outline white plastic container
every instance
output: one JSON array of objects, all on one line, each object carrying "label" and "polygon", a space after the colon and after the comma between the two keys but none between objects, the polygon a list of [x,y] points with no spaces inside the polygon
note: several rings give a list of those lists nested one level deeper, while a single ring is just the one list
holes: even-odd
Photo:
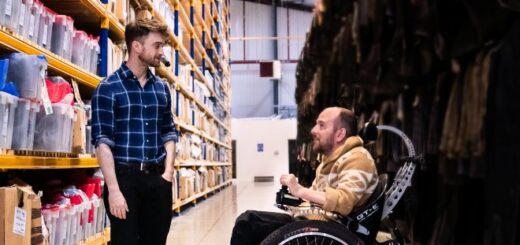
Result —
[{"label": "white plastic container", "polygon": [[13,53],[9,55],[9,67],[7,77],[7,81],[13,81],[19,91],[20,97],[40,100],[42,87],[43,77],[47,68],[47,61],[45,56],[29,55],[18,53]]},{"label": "white plastic container", "polygon": [[39,42],[38,41],[39,28],[40,24],[39,24],[43,10],[44,6],[43,5],[40,1],[36,0],[34,0],[34,1],[30,8],[28,26],[26,34],[24,36],[35,43]]},{"label": "white plastic container", "polygon": [[0,4],[0,14],[2,15],[2,19],[0,19],[2,25],[13,31],[17,31],[17,26],[19,22],[19,18],[20,6],[21,1],[19,0],[5,0],[5,3]]},{"label": "white plastic container", "polygon": [[55,235],[55,244],[66,244],[68,227],[69,227],[70,215],[70,206],[61,206],[59,210],[59,216],[56,224]]},{"label": "white plastic container", "polygon": [[87,66],[85,62],[86,61],[85,56],[87,54],[86,49],[88,48],[87,44],[89,40],[88,36],[84,31],[80,31],[76,30],[75,29],[73,39],[72,62],[73,63],[83,68],[88,70]]},{"label": "white plastic container", "polygon": [[24,37],[27,38],[27,37],[29,26],[31,8],[33,3],[33,0],[19,0],[20,2],[19,16],[17,30],[16,30],[19,35]]},{"label": "white plastic container", "polygon": [[84,200],[82,204],[81,208],[79,211],[81,216],[81,220],[79,228],[78,226],[79,236],[80,240],[84,240],[84,239],[88,238],[87,233],[88,215],[88,211],[90,207],[90,203],[88,200]]},{"label": "white plastic container", "polygon": [[77,238],[77,227],[79,224],[78,208],[77,205],[71,205],[70,209],[69,207],[68,226],[66,232],[65,244],[76,244],[80,241]]},{"label": "white plastic container", "polygon": [[49,9],[45,7],[43,7],[42,13],[40,16],[39,26],[38,31],[38,38],[37,42],[40,46],[49,50],[51,49],[52,33],[52,31],[56,16],[56,14]]},{"label": "white plastic container", "polygon": [[72,48],[72,43],[73,27],[74,21],[69,16],[63,15],[55,15],[55,21],[53,26],[52,33],[51,51],[56,54],[68,60],[71,60]]},{"label": "white plastic container", "polygon": [[11,148],[13,132],[14,120],[16,109],[18,102],[18,97],[9,94],[4,92],[0,92],[0,148],[7,149]]},{"label": "white plastic container", "polygon": [[102,199],[98,199],[98,203],[97,210],[95,217],[95,229],[96,233],[98,233],[103,232],[104,228],[104,221],[106,214],[106,213],[103,201]]},{"label": "white plastic container", "polygon": [[13,129],[13,135],[17,135],[12,140],[12,149],[27,150],[33,150],[34,135],[36,116],[40,108],[39,104],[33,102],[29,100],[20,98],[18,101],[18,104],[16,108],[15,116],[15,120],[16,124],[14,124]]},{"label": "white plastic container", "polygon": [[49,231],[49,244],[57,244],[56,241],[56,233],[57,223],[59,216],[59,208],[57,207],[53,207],[51,208],[46,208],[42,209],[42,214],[44,219],[45,225]]},{"label": "white plastic container", "polygon": [[100,48],[98,38],[91,38],[90,41],[90,58],[89,62],[91,62],[88,64],[89,68],[87,70],[95,74],[97,73],[97,68],[99,57],[100,52]]},{"label": "white plastic container", "polygon": [[40,110],[41,111],[37,114],[36,121],[36,125],[34,131],[34,149],[38,150],[58,152],[71,152],[72,122],[74,117],[73,108],[71,105],[57,103],[52,105],[53,113],[46,116],[46,114],[42,104]]},{"label": "white plastic container", "polygon": [[94,226],[95,222],[93,220],[89,219],[91,211],[93,214],[95,211],[95,209],[94,200],[90,200],[87,205],[86,213],[86,217],[84,221],[85,227],[85,236],[87,237],[91,237],[95,234],[94,231]]}]

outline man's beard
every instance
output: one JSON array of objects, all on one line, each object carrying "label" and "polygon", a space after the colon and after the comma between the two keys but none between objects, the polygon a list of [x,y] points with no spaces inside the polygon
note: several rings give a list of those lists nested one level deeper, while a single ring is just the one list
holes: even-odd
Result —
[{"label": "man's beard", "polygon": [[156,57],[148,58],[144,57],[143,55],[139,55],[139,59],[144,63],[145,63],[149,66],[157,68],[160,66],[160,58],[154,58]]},{"label": "man's beard", "polygon": [[332,144],[327,144],[326,141],[323,141],[314,139],[313,142],[312,149],[313,147],[314,152],[322,154],[326,153],[332,146]]}]

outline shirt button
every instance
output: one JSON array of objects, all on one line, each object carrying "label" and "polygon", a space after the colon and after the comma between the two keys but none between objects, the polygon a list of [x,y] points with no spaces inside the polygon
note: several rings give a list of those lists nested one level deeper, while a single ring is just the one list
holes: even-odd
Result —
[{"label": "shirt button", "polygon": [[144,108],[147,108],[147,106],[144,106]]},{"label": "shirt button", "polygon": [[145,125],[148,125],[148,123],[145,123]]},{"label": "shirt button", "polygon": [[146,140],[146,142],[149,142],[149,140]]}]

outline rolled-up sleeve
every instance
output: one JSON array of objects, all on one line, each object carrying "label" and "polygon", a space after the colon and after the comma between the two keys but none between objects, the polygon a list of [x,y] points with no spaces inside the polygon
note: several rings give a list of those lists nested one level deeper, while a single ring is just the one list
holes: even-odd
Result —
[{"label": "rolled-up sleeve", "polygon": [[101,82],[95,91],[92,97],[92,131],[91,135],[92,143],[96,148],[102,143],[112,147],[115,145],[113,136],[114,134],[114,109],[115,99],[113,94],[110,88],[110,84],[105,82]]},{"label": "rolled-up sleeve", "polygon": [[161,136],[163,143],[168,143],[166,142],[172,141],[176,142],[177,140],[178,135],[177,134],[177,130],[175,129],[175,125],[172,114],[172,101],[171,94],[169,88],[169,86],[165,84],[164,87],[165,91],[167,95],[167,106],[165,111],[164,109],[162,129],[161,132]]}]

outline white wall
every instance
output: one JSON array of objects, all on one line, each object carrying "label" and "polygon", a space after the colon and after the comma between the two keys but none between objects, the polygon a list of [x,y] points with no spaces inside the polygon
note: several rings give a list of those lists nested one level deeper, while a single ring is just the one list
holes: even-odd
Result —
[{"label": "white wall", "polygon": [[[233,140],[236,140],[236,154],[237,180],[253,181],[254,176],[273,176],[276,183],[280,176],[289,172],[289,158],[288,139],[296,139],[297,127],[296,119],[275,120],[267,119],[256,119],[250,118],[248,119],[232,119],[232,132]],[[264,146],[263,152],[257,152],[257,143],[262,143]]]}]

